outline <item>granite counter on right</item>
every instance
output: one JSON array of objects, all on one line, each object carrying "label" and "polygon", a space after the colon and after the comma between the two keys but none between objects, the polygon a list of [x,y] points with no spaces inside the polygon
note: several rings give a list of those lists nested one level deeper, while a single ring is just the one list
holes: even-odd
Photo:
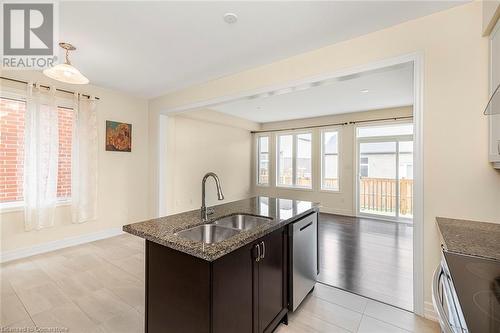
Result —
[{"label": "granite counter on right", "polygon": [[486,258],[500,260],[500,224],[457,219],[440,217],[436,217],[444,248],[448,251],[460,254],[471,255]]}]

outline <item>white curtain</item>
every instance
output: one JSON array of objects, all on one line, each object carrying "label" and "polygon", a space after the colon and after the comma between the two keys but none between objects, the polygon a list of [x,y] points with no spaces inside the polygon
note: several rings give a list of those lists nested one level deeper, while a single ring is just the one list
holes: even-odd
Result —
[{"label": "white curtain", "polygon": [[26,230],[40,229],[54,225],[54,216],[57,197],[58,154],[59,148],[58,115],[55,92],[53,87],[47,90],[29,83],[28,88],[26,102],[25,125],[24,178],[25,224]]},{"label": "white curtain", "polygon": [[72,171],[71,175],[72,185],[71,191],[72,219],[72,223],[81,223],[92,220],[97,219],[97,164],[98,144],[97,121],[96,111],[97,103],[94,98],[90,98],[84,97],[79,94],[75,94],[74,103],[74,112],[72,158]]}]

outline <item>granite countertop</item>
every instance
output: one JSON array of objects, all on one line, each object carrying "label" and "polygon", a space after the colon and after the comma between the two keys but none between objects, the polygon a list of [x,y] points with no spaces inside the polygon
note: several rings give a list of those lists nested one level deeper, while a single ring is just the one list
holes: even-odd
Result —
[{"label": "granite countertop", "polygon": [[449,218],[437,217],[436,220],[443,239],[445,250],[461,254],[477,256],[492,259],[500,260],[500,224],[454,219]]},{"label": "granite countertop", "polygon": [[200,219],[200,209],[123,226],[124,231],[156,243],[200,258],[209,261],[213,261],[283,226],[314,211],[319,211],[319,204],[305,201],[259,196],[214,206],[215,212],[210,218],[209,222],[222,217],[239,213],[269,217],[271,220],[247,231],[242,231],[236,235],[218,243],[212,244],[206,244],[179,237],[175,233],[204,223]]}]

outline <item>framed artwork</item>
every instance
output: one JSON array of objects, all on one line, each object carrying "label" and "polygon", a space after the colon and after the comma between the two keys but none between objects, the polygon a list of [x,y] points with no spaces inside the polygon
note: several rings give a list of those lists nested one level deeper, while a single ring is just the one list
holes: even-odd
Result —
[{"label": "framed artwork", "polygon": [[132,142],[132,125],[130,124],[106,120],[106,151],[131,152]]}]

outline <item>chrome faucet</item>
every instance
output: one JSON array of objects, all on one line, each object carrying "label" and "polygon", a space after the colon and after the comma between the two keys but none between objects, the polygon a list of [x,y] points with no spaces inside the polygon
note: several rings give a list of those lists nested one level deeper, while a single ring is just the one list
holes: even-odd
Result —
[{"label": "chrome faucet", "polygon": [[216,185],[218,200],[222,200],[225,198],[224,197],[218,176],[214,173],[210,172],[204,175],[202,182],[202,199],[201,214],[201,218],[204,222],[208,221],[208,215],[213,214],[214,212],[213,208],[208,208],[206,207],[205,198],[205,188],[206,182],[209,177],[213,177],[215,181]]}]

